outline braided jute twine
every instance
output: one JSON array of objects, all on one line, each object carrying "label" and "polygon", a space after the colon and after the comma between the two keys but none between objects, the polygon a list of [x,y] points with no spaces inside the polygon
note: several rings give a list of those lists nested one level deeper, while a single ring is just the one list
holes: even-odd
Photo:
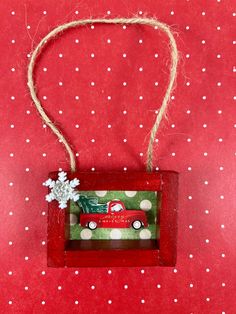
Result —
[{"label": "braided jute twine", "polygon": [[34,69],[36,60],[45,45],[59,34],[66,30],[80,26],[91,24],[137,24],[150,26],[162,31],[167,35],[169,40],[171,61],[170,66],[170,71],[167,89],[153,126],[150,133],[150,137],[147,152],[147,156],[146,167],[147,171],[152,171],[153,167],[153,145],[156,134],[162,120],[165,115],[168,104],[174,85],[177,72],[178,54],[176,43],[172,32],[170,28],[167,24],[163,23],[156,19],[152,18],[122,18],[106,19],[106,18],[78,20],[66,23],[55,28],[44,37],[36,47],[32,53],[28,67],[28,85],[32,99],[45,124],[49,126],[54,134],[58,137],[59,141],[64,145],[70,159],[70,167],[72,172],[76,172],[76,160],[75,155],[69,143],[62,133],[51,120],[46,113],[38,97],[33,76]]}]

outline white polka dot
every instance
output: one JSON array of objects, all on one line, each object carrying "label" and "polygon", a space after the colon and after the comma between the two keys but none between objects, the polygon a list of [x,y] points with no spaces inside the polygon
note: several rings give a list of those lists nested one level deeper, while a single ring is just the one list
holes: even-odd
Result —
[{"label": "white polka dot", "polygon": [[92,231],[89,229],[83,229],[80,233],[80,235],[81,239],[86,240],[88,240],[92,238]]},{"label": "white polka dot", "polygon": [[126,196],[130,197],[134,197],[137,193],[137,191],[125,191]]},{"label": "white polka dot", "polygon": [[121,239],[122,235],[121,231],[118,229],[112,229],[110,233],[110,238],[113,239]]},{"label": "white polka dot", "polygon": [[142,200],[140,203],[140,208],[145,211],[147,211],[151,209],[152,207],[152,203],[148,200]]},{"label": "white polka dot", "polygon": [[107,193],[107,191],[95,191],[95,194],[100,197],[104,197]]},{"label": "white polka dot", "polygon": [[144,239],[150,239],[151,238],[151,234],[150,230],[146,229],[144,229],[140,231],[139,235],[140,239],[146,240]]},{"label": "white polka dot", "polygon": [[70,225],[74,225],[78,223],[78,219],[76,215],[74,214],[70,214]]}]

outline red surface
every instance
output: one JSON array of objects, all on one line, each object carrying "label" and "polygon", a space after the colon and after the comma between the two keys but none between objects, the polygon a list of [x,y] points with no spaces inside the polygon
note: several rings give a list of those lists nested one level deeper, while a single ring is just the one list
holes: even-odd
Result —
[{"label": "red surface", "polygon": [[[235,313],[235,232],[236,228],[235,183],[235,133],[236,127],[235,88],[235,36],[234,32],[236,15],[235,2],[230,0],[192,1],[131,0],[127,1],[19,1],[1,1],[1,52],[0,151],[1,164],[0,185],[2,195],[1,232],[0,313],[50,313],[54,311],[62,313],[151,313]],[[46,253],[47,205],[44,200],[45,188],[40,184],[46,179],[49,172],[61,168],[68,170],[67,157],[63,149],[49,130],[44,128],[29,97],[26,82],[27,55],[35,44],[50,30],[58,24],[80,18],[104,16],[132,16],[133,14],[155,16],[174,27],[177,33],[176,38],[181,55],[177,85],[167,118],[158,135],[159,142],[154,161],[161,169],[174,170],[180,172],[178,259],[177,268],[117,268],[49,269],[46,265]],[[144,170],[144,162],[149,132],[164,93],[168,72],[166,66],[169,61],[165,35],[142,27],[97,26],[93,29],[87,27],[70,31],[48,46],[38,64],[36,76],[40,97],[46,96],[43,102],[48,111],[65,131],[78,154],[80,170],[124,170]]]},{"label": "red surface", "polygon": [[[107,266],[111,267],[120,266],[176,266],[177,242],[177,213],[178,191],[178,173],[167,171],[160,171],[151,173],[147,172],[89,172],[75,172],[66,174],[69,180],[76,178],[80,180],[79,188],[83,191],[87,191],[92,189],[96,191],[103,189],[113,191],[117,190],[144,191],[146,190],[159,192],[161,196],[161,204],[158,211],[159,215],[157,223],[160,228],[160,239],[152,240],[122,240],[118,241],[104,240],[93,240],[89,241],[85,240],[73,241],[69,240],[69,209],[60,210],[56,201],[50,202],[48,208],[47,260],[50,267],[103,267]],[[106,218],[110,215],[101,214],[80,214],[80,224],[85,227],[90,220],[98,222],[98,228],[104,225],[99,226],[99,216]],[[124,217],[134,216],[142,221],[147,220],[144,212],[128,210],[123,212]],[[49,175],[54,180],[58,178],[58,174],[54,172]],[[122,228],[125,224],[117,223],[117,228]],[[109,211],[111,206],[115,201],[109,203]],[[108,221],[105,227],[111,227]],[[115,212],[113,217],[121,214]]]}]

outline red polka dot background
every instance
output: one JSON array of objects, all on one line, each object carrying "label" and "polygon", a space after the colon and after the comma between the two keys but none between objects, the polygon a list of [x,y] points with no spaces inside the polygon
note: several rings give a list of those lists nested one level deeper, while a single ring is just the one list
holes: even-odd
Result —
[{"label": "red polka dot background", "polygon": [[[216,314],[235,313],[235,302],[233,295],[235,288],[235,187],[235,160],[236,100],[235,81],[236,65],[234,61],[236,39],[233,33],[236,16],[232,1],[217,0],[207,1],[163,1],[157,0],[137,1],[23,1],[1,1],[1,56],[0,147],[1,168],[0,183],[2,204],[1,219],[1,240],[0,313],[106,313],[212,313]],[[29,95],[26,76],[28,61],[34,46],[54,27],[69,21],[91,17],[129,17],[134,16],[154,16],[173,27],[180,55],[177,83],[168,112],[168,118],[163,124],[156,138],[154,162],[155,170],[174,170],[180,172],[178,235],[178,260],[175,268],[99,268],[59,269],[47,268],[46,255],[47,204],[44,199],[46,191],[42,184],[50,171],[69,170],[69,162],[63,147],[40,119]],[[129,171],[136,170],[145,171],[145,162],[149,133],[164,95],[169,73],[170,56],[168,50],[168,38],[158,30],[143,26],[101,25],[91,25],[67,31],[47,46],[38,60],[35,75],[40,98],[48,113],[68,137],[75,150],[80,170],[102,171],[109,170]]]}]

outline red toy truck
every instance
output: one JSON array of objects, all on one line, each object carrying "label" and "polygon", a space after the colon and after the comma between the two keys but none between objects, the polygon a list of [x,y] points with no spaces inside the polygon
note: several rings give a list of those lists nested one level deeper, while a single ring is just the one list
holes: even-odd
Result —
[{"label": "red toy truck", "polygon": [[81,226],[86,227],[94,231],[97,228],[128,228],[132,227],[136,230],[138,230],[142,227],[148,227],[147,219],[145,213],[141,210],[126,210],[124,203],[120,201],[112,200],[107,205],[107,213],[80,213],[80,222]]}]

